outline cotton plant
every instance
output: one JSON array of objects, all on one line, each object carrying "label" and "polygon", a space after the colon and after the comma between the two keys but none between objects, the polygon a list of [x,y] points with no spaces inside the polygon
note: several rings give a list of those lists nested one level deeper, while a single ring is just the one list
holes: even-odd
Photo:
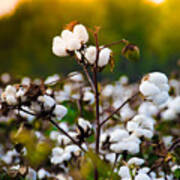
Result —
[{"label": "cotton plant", "polygon": [[[149,73],[143,77],[140,83],[129,83],[128,77],[124,75],[114,82],[100,82],[98,76],[108,66],[113,70],[113,46],[123,43],[122,55],[130,60],[133,56],[136,61],[139,54],[139,50],[137,46],[130,43],[124,39],[112,43],[101,45],[98,38],[99,32],[98,26],[94,30],[90,30],[94,38],[94,44],[89,44],[90,34],[85,26],[76,22],[72,22],[58,35],[53,38],[52,43],[52,50],[53,54],[60,58],[70,56],[82,67],[82,72],[75,71],[70,73],[65,77],[55,74],[49,76],[43,80],[38,78],[32,79],[28,77],[24,77],[18,82],[13,83],[12,77],[7,73],[3,74],[0,79],[2,86],[0,89],[1,95],[1,116],[0,121],[8,125],[14,122],[15,128],[7,128],[7,133],[12,129],[11,137],[7,139],[8,143],[2,143],[2,147],[0,151],[0,172],[7,173],[13,170],[16,177],[23,177],[31,179],[57,179],[61,180],[84,179],[96,179],[149,180],[173,180],[177,179],[179,170],[177,148],[180,143],[177,130],[173,126],[172,133],[168,136],[157,130],[163,122],[173,122],[177,124],[180,112],[179,108],[180,102],[179,96],[180,88],[178,79],[169,79],[163,72],[153,72]],[[35,157],[36,158],[40,157],[39,162],[31,160]],[[1,163],[5,167],[1,171]]]}]

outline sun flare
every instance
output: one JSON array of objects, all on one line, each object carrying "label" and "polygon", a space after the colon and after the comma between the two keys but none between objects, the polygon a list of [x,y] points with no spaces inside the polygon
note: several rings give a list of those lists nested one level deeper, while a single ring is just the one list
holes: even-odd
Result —
[{"label": "sun flare", "polygon": [[166,0],[148,0],[156,4],[160,4],[164,2]]},{"label": "sun flare", "polygon": [[0,0],[0,16],[4,16],[3,15],[11,13],[15,8],[17,4],[19,1],[20,0]]}]

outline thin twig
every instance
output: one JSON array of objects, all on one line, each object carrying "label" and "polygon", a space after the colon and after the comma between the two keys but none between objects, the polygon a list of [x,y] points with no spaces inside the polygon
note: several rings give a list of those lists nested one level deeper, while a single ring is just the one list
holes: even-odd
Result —
[{"label": "thin twig", "polygon": [[[66,136],[75,144],[84,152],[86,152],[84,148],[83,148],[79,142],[78,142],[65,131],[57,124],[59,123],[57,123],[53,120],[51,118],[47,120],[49,120],[49,122],[50,122],[61,132]],[[35,114],[28,111],[20,107],[19,110],[31,115],[38,117],[40,117],[40,115],[39,114]]]},{"label": "thin twig", "polygon": [[53,120],[50,118],[49,121],[50,122],[61,132],[66,136],[75,144],[84,152],[86,152],[84,148],[81,146],[79,142],[78,142],[73,138],[65,131]]},{"label": "thin twig", "polygon": [[139,92],[133,95],[133,96],[129,98],[125,101],[123,102],[125,103],[123,103],[115,110],[104,120],[100,123],[100,127],[101,126],[107,122],[110,118],[120,110],[129,102],[135,97],[139,95]]},{"label": "thin twig", "polygon": [[125,44],[127,44],[129,42],[125,39],[123,39],[121,40],[107,44],[103,46],[103,48],[108,47],[122,43]]}]

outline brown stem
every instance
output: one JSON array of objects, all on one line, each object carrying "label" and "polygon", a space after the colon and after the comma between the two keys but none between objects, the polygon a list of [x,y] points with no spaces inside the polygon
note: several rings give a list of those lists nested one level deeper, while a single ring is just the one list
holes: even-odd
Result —
[{"label": "brown stem", "polygon": [[122,43],[124,44],[128,44],[129,42],[125,39],[123,39],[121,40],[107,44],[103,46],[103,48],[108,47]]},{"label": "brown stem", "polygon": [[86,152],[84,148],[81,146],[79,142],[78,142],[73,138],[65,131],[53,120],[51,119],[49,119],[49,123],[50,122],[61,132],[66,136],[75,144],[84,152]]},{"label": "brown stem", "polygon": [[86,66],[84,65],[82,65],[83,70],[91,87],[93,91],[94,93],[95,91],[95,87],[90,75],[88,71]]},{"label": "brown stem", "polygon": [[[84,148],[83,148],[79,142],[78,142],[65,131],[57,124],[59,123],[57,123],[53,120],[50,118],[49,121],[50,122],[61,132],[66,136],[75,144],[84,152],[86,152]],[[38,117],[40,117],[40,115],[39,114],[35,114],[28,111],[20,107],[19,110],[31,115]]]},{"label": "brown stem", "polygon": [[135,97],[139,95],[139,92],[133,95],[133,96],[129,98],[125,101],[124,102],[123,104],[122,104],[115,110],[104,120],[100,123],[100,127],[101,126],[107,122],[110,118],[120,110],[122,109],[120,108],[122,108]]}]

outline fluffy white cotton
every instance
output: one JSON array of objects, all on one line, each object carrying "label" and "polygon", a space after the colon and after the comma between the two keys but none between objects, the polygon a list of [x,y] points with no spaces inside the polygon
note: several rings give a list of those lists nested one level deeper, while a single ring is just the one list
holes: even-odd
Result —
[{"label": "fluffy white cotton", "polygon": [[148,82],[149,81],[144,81],[140,86],[140,92],[145,96],[152,96],[157,94],[161,92],[160,91],[158,87],[152,83]]},{"label": "fluffy white cotton", "polygon": [[89,64],[93,65],[95,63],[96,59],[97,51],[95,46],[89,46],[85,51],[85,57],[87,60]]},{"label": "fluffy white cotton", "polygon": [[151,178],[146,174],[142,174],[144,173],[140,174],[139,174],[135,176],[135,180],[151,180]]},{"label": "fluffy white cotton", "polygon": [[99,67],[103,67],[108,64],[110,59],[111,51],[109,48],[105,48],[101,50],[99,54],[98,65]]},{"label": "fluffy white cotton", "polygon": [[45,80],[44,84],[45,82],[45,85],[55,85],[60,79],[59,75],[57,74],[52,75],[54,76],[50,76]]},{"label": "fluffy white cotton", "polygon": [[133,164],[139,166],[143,164],[144,164],[145,161],[143,161],[145,160],[140,158],[135,157],[131,158],[128,162],[128,165],[132,165]]},{"label": "fluffy white cotton", "polygon": [[66,43],[62,40],[63,39],[58,36],[56,36],[55,38],[54,36],[52,50],[55,55],[58,56],[63,56],[61,57],[66,56],[68,55],[66,47]]},{"label": "fluffy white cotton", "polygon": [[43,168],[39,170],[37,174],[39,179],[43,179],[50,176],[49,172],[48,172],[44,169]]},{"label": "fluffy white cotton", "polygon": [[151,118],[151,117],[143,115],[144,114],[138,114],[140,115],[136,115],[132,120],[127,123],[127,129],[129,132],[133,132],[137,137],[141,137],[143,136],[147,138],[152,138],[153,134],[154,126],[154,119]]},{"label": "fluffy white cotton", "polygon": [[49,110],[54,106],[56,102],[55,101],[52,97],[47,95],[42,95],[44,96],[39,96],[38,99],[39,102],[43,103],[45,110]]},{"label": "fluffy white cotton", "polygon": [[14,86],[8,85],[5,90],[1,95],[1,97],[2,101],[7,103],[9,105],[16,105],[17,103],[16,92],[16,88]]},{"label": "fluffy white cotton", "polygon": [[83,100],[83,101],[90,102],[88,103],[93,104],[95,101],[95,97],[93,93],[89,91],[87,91],[84,93]]},{"label": "fluffy white cotton", "polygon": [[168,109],[164,111],[161,113],[161,116],[164,121],[165,120],[173,120],[177,118],[177,116],[176,112],[172,109]]},{"label": "fluffy white cotton", "polygon": [[131,178],[130,171],[128,167],[126,166],[121,166],[119,172],[118,173],[121,178]]},{"label": "fluffy white cotton", "polygon": [[92,128],[92,126],[89,121],[82,119],[84,118],[79,118],[78,120],[78,124],[86,133],[87,130]]},{"label": "fluffy white cotton", "polygon": [[75,82],[82,82],[84,79],[82,74],[78,72],[73,72],[69,74],[70,79],[69,77],[69,79]]},{"label": "fluffy white cotton", "polygon": [[61,105],[56,105],[54,110],[53,113],[59,121],[60,120],[68,113],[66,112],[68,112],[66,107],[65,107]]},{"label": "fluffy white cotton", "polygon": [[172,100],[169,105],[170,108],[173,109],[176,113],[180,113],[180,96],[178,96]]},{"label": "fluffy white cotton", "polygon": [[74,26],[73,32],[76,38],[80,40],[80,42],[85,43],[88,41],[89,37],[87,30],[85,26],[81,24],[78,24]]},{"label": "fluffy white cotton", "polygon": [[102,92],[102,96],[106,97],[110,97],[112,95],[114,88],[112,85],[106,85],[103,90]]},{"label": "fluffy white cotton", "polygon": [[165,103],[166,102],[167,102],[169,96],[168,92],[169,90],[168,79],[165,74],[159,72],[155,72],[147,75],[143,78],[141,83],[139,87],[140,92],[149,100],[152,100],[156,105],[160,105]]},{"label": "fluffy white cotton", "polygon": [[75,25],[73,31],[67,30],[63,30],[61,34],[61,36],[56,36],[53,40],[53,45],[52,49],[54,54],[58,56],[67,56],[68,54],[68,52],[72,52],[78,50],[82,47],[83,44],[87,42],[89,38],[88,33],[86,29],[82,24],[77,24],[79,25]]},{"label": "fluffy white cotton", "polygon": [[113,131],[110,135],[110,141],[112,142],[116,142],[120,141],[125,138],[129,137],[129,133],[125,130],[121,129],[117,129]]}]

